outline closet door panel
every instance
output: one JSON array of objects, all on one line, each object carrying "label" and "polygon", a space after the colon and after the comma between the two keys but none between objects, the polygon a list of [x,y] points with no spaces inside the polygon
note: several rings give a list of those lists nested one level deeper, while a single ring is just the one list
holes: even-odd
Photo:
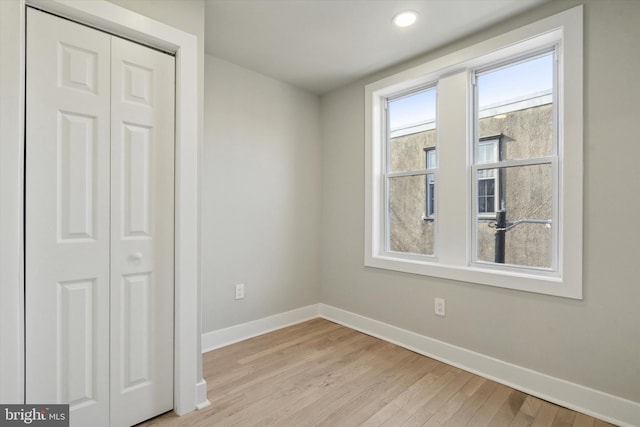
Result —
[{"label": "closet door panel", "polygon": [[110,36],[29,8],[27,14],[27,62],[25,207],[26,294],[25,325],[26,347],[26,398],[28,403],[70,403],[72,425],[109,425],[109,233],[110,61]]},{"label": "closet door panel", "polygon": [[114,37],[112,43],[112,133],[111,215],[112,219],[111,276],[111,388],[112,422],[116,425],[131,425],[173,408],[173,386],[174,190],[174,58],[163,53]]},{"label": "closet door panel", "polygon": [[173,408],[174,176],[174,57],[29,8],[27,14],[27,135],[25,244],[26,258],[26,386],[28,403],[70,403],[71,426],[132,425]]}]

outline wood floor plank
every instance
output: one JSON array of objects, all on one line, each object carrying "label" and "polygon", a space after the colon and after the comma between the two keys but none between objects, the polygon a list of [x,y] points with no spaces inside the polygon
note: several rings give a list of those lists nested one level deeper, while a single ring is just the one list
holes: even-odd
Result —
[{"label": "wood floor plank", "polygon": [[[255,384],[259,384],[274,378],[279,378],[281,382],[288,377],[296,375],[300,371],[304,372],[315,366],[321,366],[326,362],[343,363],[343,359],[348,357],[357,358],[373,343],[370,337],[360,334],[352,334],[350,338],[320,350],[304,348],[297,348],[294,352],[252,365],[245,365],[237,369],[245,374],[241,377],[236,377],[229,381],[216,383],[215,379],[209,386],[209,390],[215,390],[218,394],[231,392],[238,389],[249,388]],[[234,377],[231,372],[228,377]]]},{"label": "wood floor plank", "polygon": [[477,411],[489,398],[497,387],[498,384],[489,380],[485,380],[480,388],[469,396],[463,403],[458,411],[449,419],[445,425],[451,427],[466,426]]},{"label": "wood floor plank", "polygon": [[[213,377],[217,374],[226,372],[231,368],[236,368],[240,366],[246,366],[269,369],[270,364],[280,365],[288,363],[292,360],[297,360],[301,354],[312,354],[318,351],[323,351],[339,344],[342,340],[349,339],[354,336],[362,335],[352,330],[341,328],[336,324],[328,328],[320,323],[314,325],[303,334],[299,331],[291,334],[282,334],[270,344],[274,347],[278,346],[280,351],[276,352],[269,348],[269,340],[261,336],[253,338],[241,343],[232,345],[235,349],[231,355],[225,354],[218,354],[218,350],[209,353],[213,357],[204,359],[204,368],[211,371]],[[263,357],[258,363],[245,363],[247,358],[252,358],[254,362],[258,361],[254,354],[259,354]],[[246,350],[242,348],[245,342],[250,344]],[[302,341],[305,345],[299,345]]]},{"label": "wood floor plank", "polygon": [[[288,348],[283,348],[277,353],[264,354],[264,346],[251,346],[254,352],[262,352],[263,358],[259,364],[241,364],[240,361],[251,354],[241,349],[237,349],[230,354],[218,354],[218,350],[208,353],[214,356],[204,359],[203,368],[207,373],[211,372],[211,376],[214,382],[224,381],[225,376],[233,371],[246,371],[250,372],[257,369],[268,370],[276,366],[285,366],[292,362],[300,361],[302,356],[313,355],[318,351],[328,352],[335,345],[339,345],[343,340],[362,335],[354,331],[343,328],[331,329],[312,331],[306,335],[306,346],[300,346],[293,340],[288,342]],[[263,337],[256,337],[247,341],[253,341]],[[234,344],[233,347],[243,347],[238,344]],[[277,340],[273,345],[279,345]],[[322,342],[321,346],[316,344]]]},{"label": "wood floor plank", "polygon": [[509,426],[519,411],[527,396],[526,394],[513,389],[506,400],[492,419],[489,425],[494,426]]},{"label": "wood floor plank", "polygon": [[[382,417],[386,419],[379,424],[386,427],[393,426],[400,426],[413,416],[421,408],[438,395],[438,393],[442,390],[456,378],[457,374],[448,369],[447,365],[443,364],[435,369],[432,373],[436,380],[421,385],[420,389],[421,393],[412,403],[412,405],[399,405],[392,407],[388,414]],[[386,410],[383,407],[382,411]]]},{"label": "wood floor plank", "polygon": [[414,408],[420,405],[424,402],[424,398],[429,395],[429,389],[437,380],[443,374],[437,372],[438,368],[446,368],[446,365],[442,364],[427,374],[421,377],[421,378],[367,419],[360,425],[368,427],[380,426],[396,413],[402,410]]},{"label": "wood floor plank", "polygon": [[596,419],[594,423],[594,427],[617,427],[613,424],[611,424],[601,420]]},{"label": "wood floor plank", "polygon": [[447,401],[471,379],[473,375],[467,372],[462,371],[462,372],[454,374],[454,378],[431,399],[426,403],[417,409],[413,415],[408,420],[402,424],[402,426],[411,427],[422,426],[447,403]]},{"label": "wood floor plank", "polygon": [[[247,355],[249,355],[282,342],[290,342],[292,337],[294,338],[300,336],[300,331],[304,330],[306,336],[314,336],[314,334],[323,334],[331,330],[332,326],[326,325],[319,319],[314,319],[308,322],[298,324],[290,327],[281,329],[246,340],[239,343],[232,344],[207,353],[211,357],[203,358],[203,366],[209,374],[216,375],[219,371],[223,371],[229,365],[237,365],[239,359]],[[337,324],[334,329],[341,329]]]},{"label": "wood floor plank", "polygon": [[595,420],[594,418],[584,414],[578,413],[577,412],[573,425],[573,427],[594,427]]},{"label": "wood floor plank", "polygon": [[[305,357],[300,361],[282,366],[278,366],[272,370],[255,369],[255,374],[247,376],[242,380],[221,386],[217,389],[218,393],[212,395],[210,391],[210,400],[216,413],[215,418],[219,418],[223,416],[222,412],[226,411],[231,414],[241,410],[249,402],[256,402],[275,392],[272,385],[285,382],[311,370],[321,369],[327,365],[339,364],[342,359],[352,352],[361,350],[346,344],[333,348],[330,354],[322,355],[318,353],[311,359]],[[360,342],[363,347],[367,345],[366,337],[357,337],[353,339]],[[312,367],[308,364],[315,361]],[[325,368],[331,370],[331,366]]]},{"label": "wood floor plank", "polygon": [[[335,385],[335,390],[324,390],[314,399],[306,405],[301,407],[290,416],[283,418],[279,425],[316,425],[322,422],[359,395],[370,396],[377,392],[384,384],[384,379],[380,379],[380,375],[397,364],[403,365],[408,359],[412,359],[416,355],[400,352],[393,352],[385,356],[380,354],[378,359],[370,364],[368,369],[355,378]],[[309,419],[316,420],[311,424],[307,424]]]},{"label": "wood floor plank", "polygon": [[543,402],[537,414],[535,419],[532,423],[532,427],[550,427],[553,423],[556,415],[560,407],[552,404],[548,402]]},{"label": "wood floor plank", "polygon": [[[226,405],[210,419],[215,422],[231,417],[250,425],[256,417],[266,418],[266,411],[275,409],[292,397],[301,398],[310,395],[311,400],[317,400],[317,387],[326,393],[335,388],[340,384],[360,375],[368,370],[367,363],[379,354],[388,354],[391,345],[367,336],[360,335],[332,349],[331,354],[318,357],[312,365],[305,362],[289,368],[283,367],[272,375],[262,373],[247,384],[241,384],[232,391],[243,396],[243,400],[234,400],[232,405]],[[306,393],[298,393],[308,377],[315,382],[306,386]],[[352,360],[363,360],[362,365],[354,366],[349,365]],[[392,357],[389,357],[389,364],[396,360]],[[272,385],[277,384],[277,388]]]},{"label": "wood floor plank", "polygon": [[405,407],[393,413],[381,426],[388,427],[403,425],[407,424],[416,414],[420,410],[429,402],[438,396],[438,394],[459,375],[449,371],[440,377],[426,389],[424,397],[412,407]]},{"label": "wood floor plank", "polygon": [[467,424],[468,427],[482,427],[489,426],[490,421],[493,419],[504,403],[509,397],[513,390],[512,389],[501,384],[497,384],[495,390],[483,405],[473,415]]},{"label": "wood floor plank", "polygon": [[320,427],[331,427],[347,419],[353,425],[360,425],[368,419],[371,414],[378,411],[385,406],[397,396],[432,370],[435,365],[432,360],[425,364],[425,357],[414,353],[414,358],[405,366],[397,365],[385,372],[377,384],[375,393],[357,393],[355,397],[317,425]]},{"label": "wood floor plank", "polygon": [[203,368],[208,387],[210,406],[178,418],[173,411],[139,425],[147,427],[225,427],[229,426],[336,427],[378,426],[483,427],[529,426],[536,427],[606,427],[611,425],[525,394],[463,370],[420,355],[403,348],[323,319],[318,318],[275,331],[206,353],[203,357]]},{"label": "wood floor plank", "polygon": [[468,400],[470,396],[478,390],[487,380],[477,376],[472,376],[467,383],[444,404],[439,411],[438,411],[422,425],[426,427],[437,427],[446,425]]},{"label": "wood floor plank", "polygon": [[509,427],[527,427],[531,425],[542,405],[543,401],[532,396],[527,396],[524,401],[519,411],[514,418]]},{"label": "wood floor plank", "polygon": [[577,413],[566,408],[559,408],[553,423],[551,427],[572,427]]}]

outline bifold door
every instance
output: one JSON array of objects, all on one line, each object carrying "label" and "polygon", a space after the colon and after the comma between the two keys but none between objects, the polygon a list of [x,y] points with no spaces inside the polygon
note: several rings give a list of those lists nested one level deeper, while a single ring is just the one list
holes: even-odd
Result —
[{"label": "bifold door", "polygon": [[26,398],[28,403],[70,403],[71,426],[129,426],[173,408],[174,154],[174,57],[34,9],[28,9],[27,28],[25,219],[25,272]]}]

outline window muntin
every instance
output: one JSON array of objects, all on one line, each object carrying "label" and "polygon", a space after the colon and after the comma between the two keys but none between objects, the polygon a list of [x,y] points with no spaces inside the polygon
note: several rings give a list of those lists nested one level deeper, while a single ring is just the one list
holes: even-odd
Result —
[{"label": "window muntin", "polygon": [[[432,256],[434,252],[435,242],[434,213],[426,214],[435,204],[435,164],[429,164],[429,154],[425,162],[425,149],[435,149],[436,139],[436,86],[429,86],[416,89],[398,96],[388,98],[386,102],[386,127],[388,131],[385,144],[387,148],[385,182],[387,207],[386,212],[387,235],[386,247],[389,252],[393,252]],[[429,216],[430,221],[425,221],[425,216]]]}]

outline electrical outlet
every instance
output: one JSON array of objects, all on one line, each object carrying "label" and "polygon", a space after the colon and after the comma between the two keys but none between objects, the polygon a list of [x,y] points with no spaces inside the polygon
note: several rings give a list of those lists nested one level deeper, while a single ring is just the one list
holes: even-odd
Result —
[{"label": "electrical outlet", "polygon": [[435,314],[441,316],[445,316],[445,300],[442,298],[434,298],[434,310]]},{"label": "electrical outlet", "polygon": [[244,284],[236,284],[235,287],[235,299],[237,300],[242,299],[245,297],[245,293]]}]

